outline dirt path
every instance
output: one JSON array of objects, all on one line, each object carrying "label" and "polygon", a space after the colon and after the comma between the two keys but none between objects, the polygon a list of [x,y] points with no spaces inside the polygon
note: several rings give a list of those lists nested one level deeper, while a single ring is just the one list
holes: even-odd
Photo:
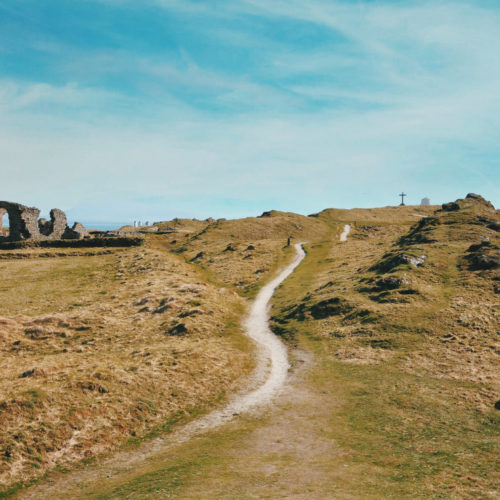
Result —
[{"label": "dirt path", "polygon": [[347,240],[347,238],[351,230],[351,225],[346,225],[345,224],[344,229],[340,236],[340,241],[342,242],[346,242]]},{"label": "dirt path", "polygon": [[109,478],[115,479],[122,474],[127,474],[129,470],[140,466],[146,461],[163,453],[174,446],[185,442],[194,437],[228,422],[241,413],[245,413],[259,406],[264,405],[279,393],[285,383],[289,368],[287,350],[283,343],[271,332],[268,323],[269,302],[275,290],[295,269],[306,256],[301,244],[295,244],[297,255],[293,262],[284,269],[277,277],[262,288],[253,304],[245,324],[247,335],[255,341],[258,349],[258,361],[251,385],[256,388],[249,392],[239,394],[222,409],[214,411],[203,417],[192,422],[165,438],[160,438],[146,443],[137,450],[130,452],[120,452],[99,466],[77,471],[64,475],[59,478],[31,488],[20,494],[19,498],[41,499],[48,498],[79,498],[85,488]]}]

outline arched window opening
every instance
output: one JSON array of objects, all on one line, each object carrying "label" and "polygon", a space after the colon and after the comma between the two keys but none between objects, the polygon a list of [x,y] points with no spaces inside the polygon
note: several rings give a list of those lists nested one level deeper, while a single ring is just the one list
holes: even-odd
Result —
[{"label": "arched window opening", "polygon": [[9,218],[7,210],[0,208],[0,238],[4,238],[8,237],[9,233]]}]

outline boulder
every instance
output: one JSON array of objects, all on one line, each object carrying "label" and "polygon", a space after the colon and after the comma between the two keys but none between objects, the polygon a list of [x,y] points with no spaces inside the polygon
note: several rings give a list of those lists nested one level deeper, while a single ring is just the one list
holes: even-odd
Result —
[{"label": "boulder", "polygon": [[385,276],[376,281],[376,285],[381,289],[395,289],[400,287],[409,283],[406,277],[389,276]]},{"label": "boulder", "polygon": [[500,267],[500,251],[490,253],[477,253],[470,256],[471,263],[475,269],[495,269]]},{"label": "boulder", "polygon": [[485,199],[480,195],[473,193],[469,193],[468,195],[467,193],[465,200],[468,200],[478,202],[484,205],[489,209],[491,210],[495,210],[493,204],[489,201]]},{"label": "boulder", "polygon": [[401,265],[407,264],[415,268],[422,266],[425,262],[427,257],[424,254],[416,256],[410,254],[404,253],[399,253],[395,255],[393,254],[387,254],[383,260],[371,268],[369,269],[377,271],[387,272]]}]

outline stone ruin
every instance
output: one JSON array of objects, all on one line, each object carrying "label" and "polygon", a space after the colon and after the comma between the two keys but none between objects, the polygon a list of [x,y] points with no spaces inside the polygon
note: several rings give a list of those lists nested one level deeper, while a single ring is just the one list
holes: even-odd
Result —
[{"label": "stone ruin", "polygon": [[9,236],[4,238],[9,241],[42,240],[79,239],[89,238],[90,235],[83,225],[77,222],[70,228],[68,225],[66,215],[62,210],[56,209],[52,209],[50,213],[50,221],[42,218],[39,220],[40,210],[34,207],[29,207],[16,203],[0,201],[0,235],[2,231],[2,218],[7,212],[9,219]]}]

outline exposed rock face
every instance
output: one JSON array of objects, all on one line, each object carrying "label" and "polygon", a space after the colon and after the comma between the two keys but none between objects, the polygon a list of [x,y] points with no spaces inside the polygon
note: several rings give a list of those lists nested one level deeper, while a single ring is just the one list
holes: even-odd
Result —
[{"label": "exposed rock face", "polygon": [[478,217],[478,219],[481,223],[485,224],[489,229],[492,229],[496,231],[500,231],[500,221],[486,217],[482,216]]},{"label": "exposed rock face", "polygon": [[500,267],[500,251],[494,251],[488,253],[484,252],[480,252],[474,253],[469,256],[473,269],[483,270],[490,269],[496,269]]},{"label": "exposed rock face", "polygon": [[456,211],[460,210],[460,205],[456,202],[449,202],[442,205],[442,210],[445,211]]},{"label": "exposed rock face", "polygon": [[68,228],[66,215],[62,210],[56,209],[51,210],[50,215],[50,221],[43,219],[39,219],[40,210],[35,207],[29,207],[16,203],[0,201],[0,216],[8,213],[10,226],[8,239],[11,241],[34,240],[55,240],[62,239],[64,234],[66,239],[79,239],[90,236],[81,224],[75,223],[72,230]]},{"label": "exposed rock face", "polygon": [[395,254],[391,253],[385,255],[383,260],[374,266],[369,269],[378,271],[387,272],[401,265],[407,264],[415,268],[422,266],[425,262],[427,257],[424,254],[420,255],[413,255],[405,253],[399,253]]},{"label": "exposed rock face", "polygon": [[395,289],[408,284],[408,280],[404,277],[390,276],[384,276],[376,282],[377,286],[382,289]]},{"label": "exposed rock face", "polygon": [[463,199],[458,199],[454,202],[446,203],[442,205],[442,211],[457,211],[471,206],[471,203],[477,206],[482,206],[483,209],[492,212],[496,211],[494,207],[490,202],[486,200],[480,195],[474,193],[470,193]]}]

